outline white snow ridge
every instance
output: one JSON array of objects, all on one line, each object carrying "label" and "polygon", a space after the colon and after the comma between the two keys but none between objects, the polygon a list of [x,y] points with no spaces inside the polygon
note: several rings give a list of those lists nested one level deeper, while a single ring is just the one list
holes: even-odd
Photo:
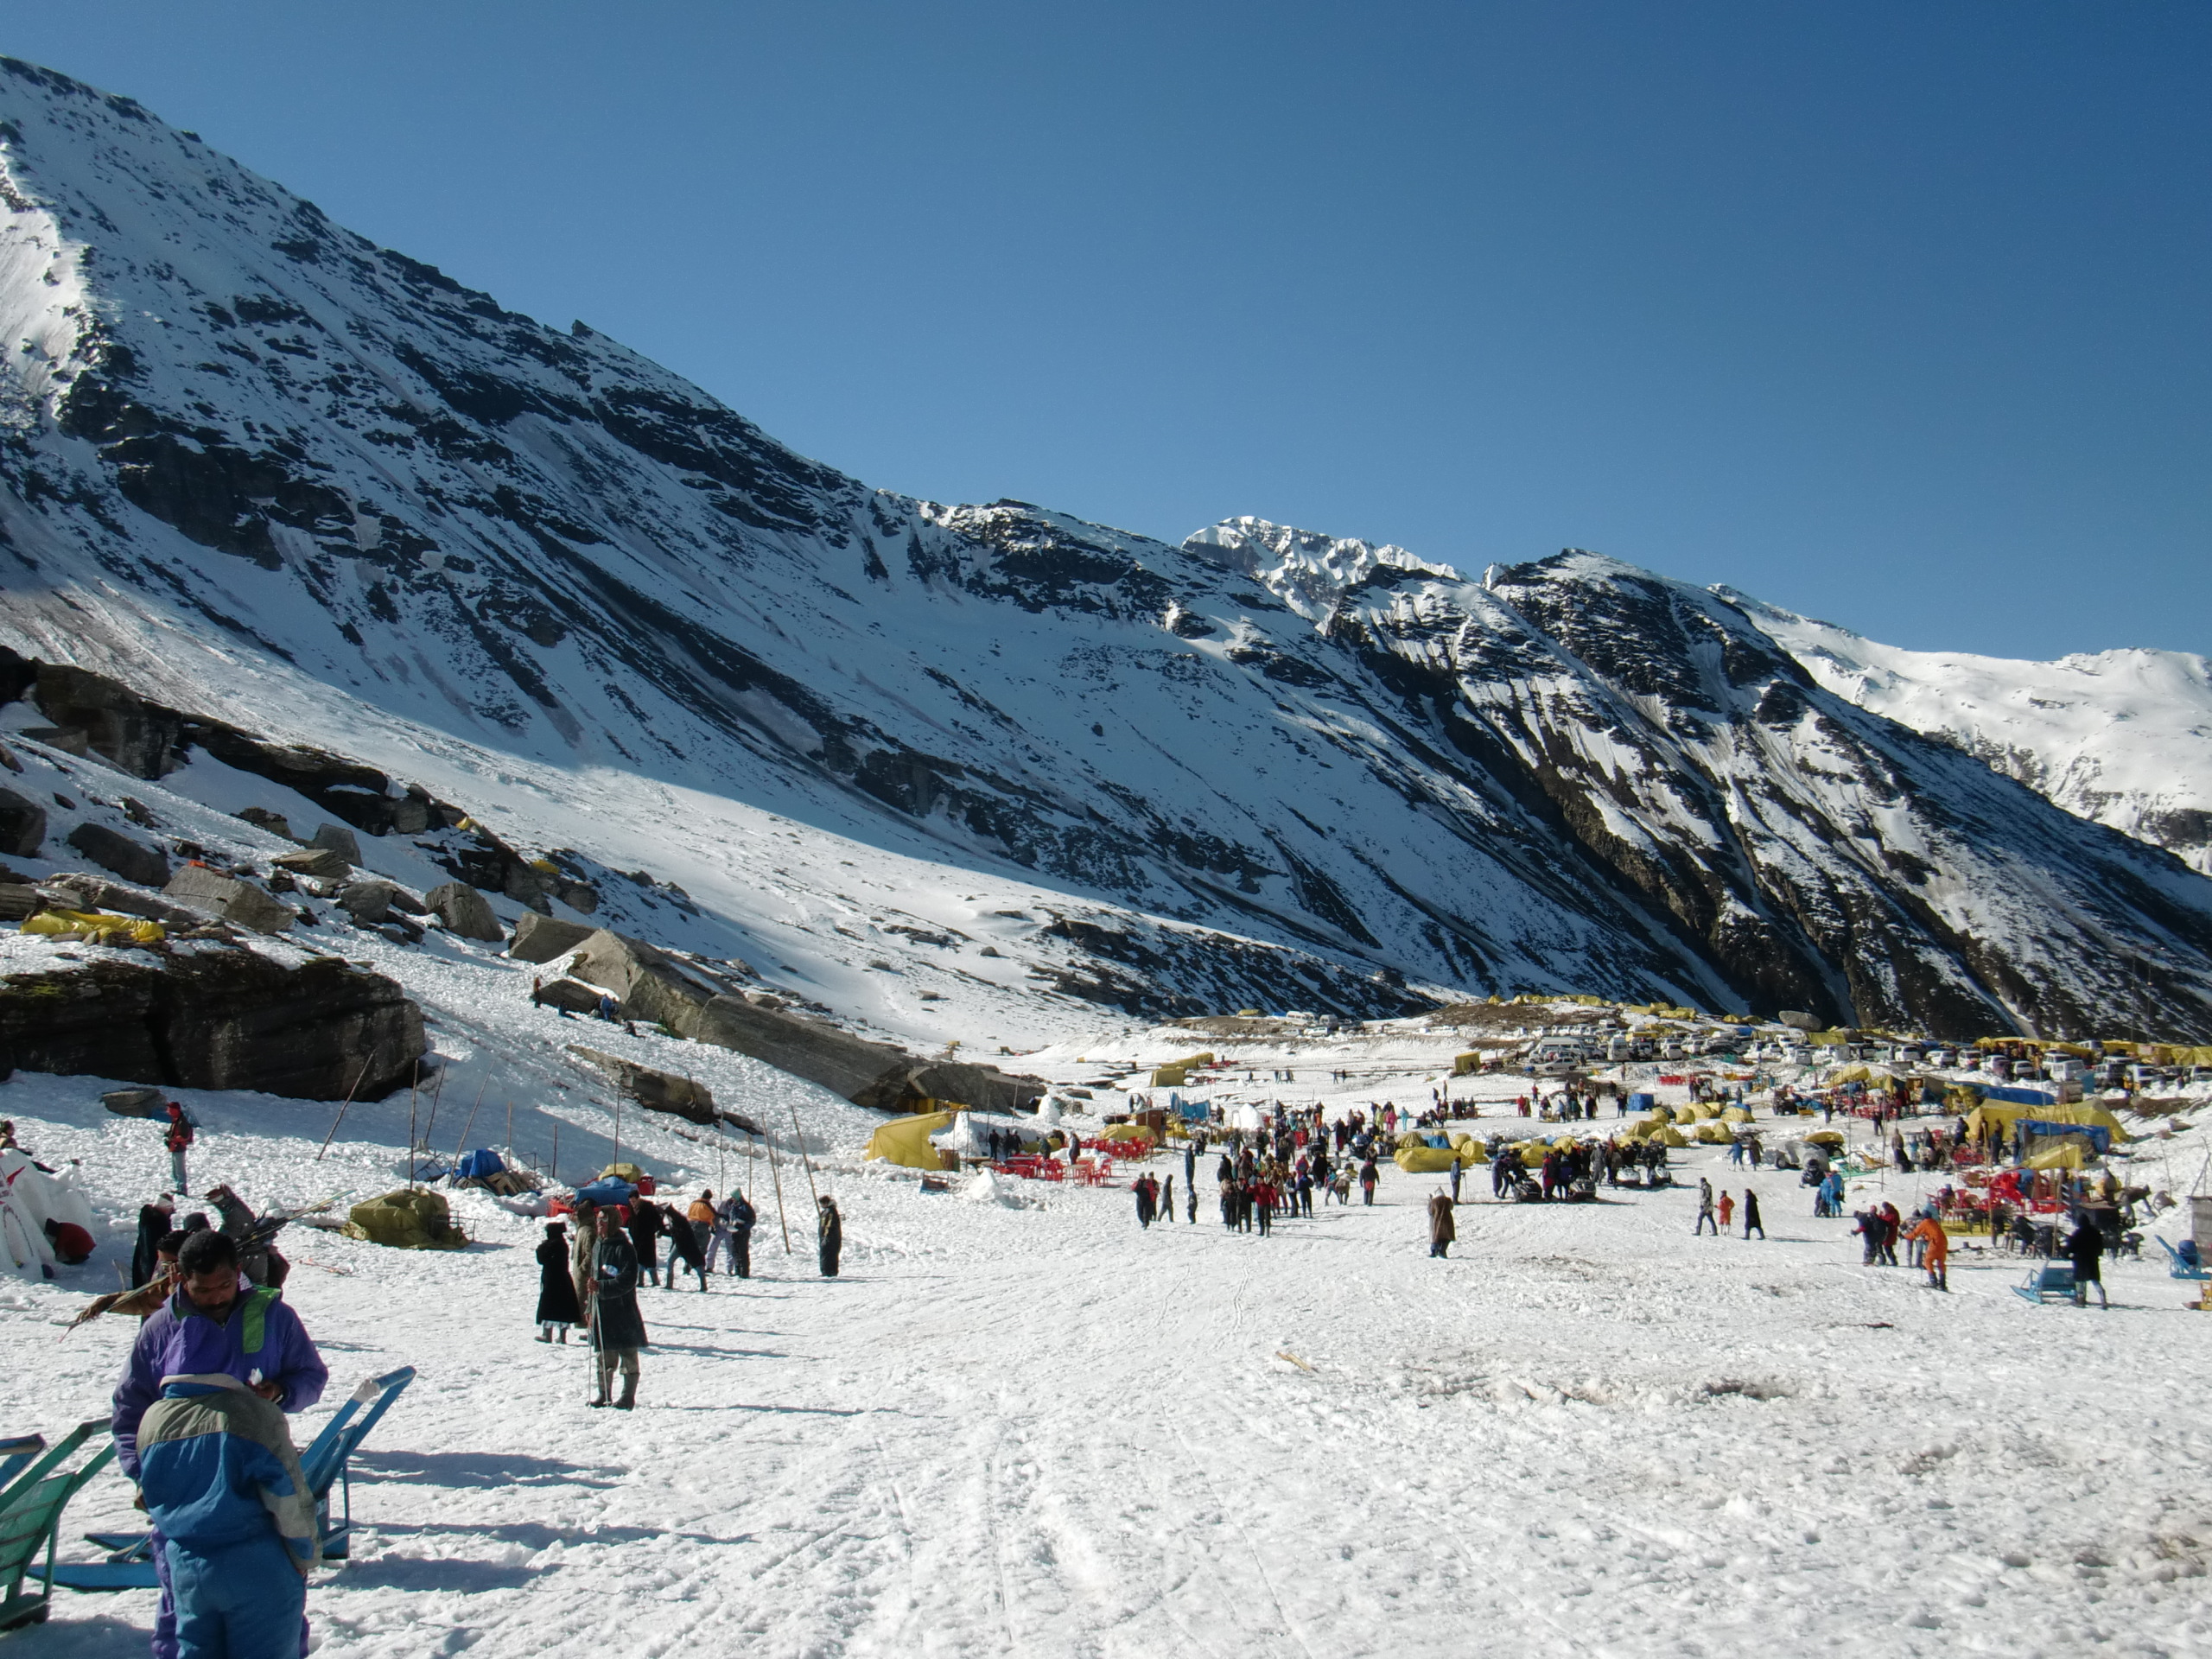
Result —
[{"label": "white snow ridge", "polygon": [[[1984,1035],[2212,1044],[2212,703],[2203,658],[2132,652],[2037,665],[1910,652],[1580,550],[1484,570],[1239,517],[1171,545],[1019,501],[948,505],[878,491],[809,458],[589,326],[554,330],[360,236],[124,99],[0,59],[0,915],[65,917],[0,935],[0,1117],[92,1207],[93,1255],[52,1268],[0,1203],[0,1440],[104,1417],[137,1321],[70,1322],[124,1272],[142,1204],[170,1183],[160,1123],[108,1110],[103,1092],[156,1086],[198,1120],[190,1185],[327,1220],[478,1147],[538,1174],[534,1198],[445,1185],[467,1248],[409,1252],[295,1220],[284,1292],[333,1369],[302,1441],[365,1376],[419,1372],[353,1460],[352,1554],[308,1590],[317,1655],[1847,1655],[2209,1651],[2201,1432],[2189,1404],[2211,1327],[2163,1263],[2187,1234],[2211,1087],[2173,1054],[2112,1160],[2144,1255],[2107,1263],[2108,1313],[2014,1295],[2024,1265],[1961,1230],[1944,1294],[1909,1268],[1861,1267],[1849,1217],[1817,1216],[1796,1173],[1732,1165],[1719,1118],[1672,1153],[1674,1185],[1600,1186],[1592,1203],[1513,1203],[1471,1165],[1448,1257],[1429,1254],[1440,1147],[1382,1147],[1376,1203],[1322,1201],[1262,1236],[1224,1226],[1215,1149],[1138,1160],[1175,1186],[1168,1221],[1139,1229],[1124,1154],[1093,1185],[1003,1167],[943,1180],[865,1155],[889,1108],[989,1090],[997,1104],[941,1137],[972,1150],[1171,1107],[1165,1065],[1224,1123],[1454,1098],[1476,1139],[1569,1133],[1519,1115],[1537,1041],[1577,1021],[1711,1051],[1700,1060],[1562,1059],[1688,1114],[1693,1070],[1744,1091],[1766,1145],[1809,1150],[1786,1092],[1834,1080],[1771,1017],[1959,1044]],[[590,1408],[583,1349],[534,1340],[543,1205],[612,1164],[634,1162],[678,1201],[742,1187],[760,1211],[752,1278],[640,1293],[650,1343],[636,1411]],[[107,1659],[145,1648],[156,1592],[59,1593],[22,1653]],[[1846,1208],[1932,1204],[1958,1174],[1910,1171],[1865,1120],[1839,1116]],[[60,1558],[101,1561],[90,1534],[143,1528],[128,1482],[103,1470],[69,1505]],[[1695,1236],[1698,1179],[1761,1193],[1770,1237]],[[368,1006],[425,1047],[347,1099]],[[321,1040],[321,1080],[264,1093],[272,1055]],[[843,1272],[816,1270],[816,1196],[842,1208]],[[628,1023],[563,1014],[608,995]]]}]

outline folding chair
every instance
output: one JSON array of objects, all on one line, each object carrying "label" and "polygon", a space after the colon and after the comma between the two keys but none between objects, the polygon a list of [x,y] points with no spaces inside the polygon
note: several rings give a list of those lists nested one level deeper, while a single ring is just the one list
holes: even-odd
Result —
[{"label": "folding chair", "polygon": [[[106,1431],[105,1418],[83,1421],[42,1456],[36,1455],[37,1436],[6,1442],[1,1468],[16,1478],[0,1491],[0,1632],[48,1619],[58,1524],[69,1498],[110,1460],[115,1449],[111,1440],[73,1471],[55,1472],[92,1434]],[[23,1592],[25,1579],[46,1580],[35,1593]],[[43,1553],[43,1572],[37,1562]]]}]

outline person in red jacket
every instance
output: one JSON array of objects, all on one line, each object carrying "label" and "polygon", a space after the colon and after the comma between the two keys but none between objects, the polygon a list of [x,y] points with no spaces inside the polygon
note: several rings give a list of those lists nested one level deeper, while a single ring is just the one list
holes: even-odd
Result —
[{"label": "person in red jacket", "polygon": [[165,1104],[168,1124],[165,1137],[165,1144],[170,1157],[174,1190],[178,1196],[189,1196],[187,1181],[186,1151],[194,1142],[195,1136],[194,1127],[185,1116],[181,1103],[172,1099]]}]

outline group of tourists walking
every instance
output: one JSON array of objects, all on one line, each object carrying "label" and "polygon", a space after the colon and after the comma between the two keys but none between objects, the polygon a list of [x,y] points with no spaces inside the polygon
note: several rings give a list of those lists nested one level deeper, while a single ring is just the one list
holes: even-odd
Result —
[{"label": "group of tourists walking", "polygon": [[[733,1192],[718,1202],[707,1189],[681,1211],[641,1194],[625,1205],[579,1200],[574,1212],[577,1231],[572,1239],[563,1220],[549,1220],[535,1254],[541,1270],[536,1317],[538,1342],[567,1344],[570,1328],[582,1326],[594,1357],[592,1406],[628,1410],[635,1407],[641,1351],[650,1345],[638,1299],[641,1282],[675,1291],[679,1271],[696,1277],[701,1293],[717,1259],[728,1276],[751,1278],[750,1238],[758,1216],[744,1195]],[[823,1193],[817,1200],[817,1271],[826,1279],[838,1276],[842,1243],[842,1215],[834,1198]],[[658,1241],[665,1236],[671,1244],[666,1263],[658,1262]]]}]

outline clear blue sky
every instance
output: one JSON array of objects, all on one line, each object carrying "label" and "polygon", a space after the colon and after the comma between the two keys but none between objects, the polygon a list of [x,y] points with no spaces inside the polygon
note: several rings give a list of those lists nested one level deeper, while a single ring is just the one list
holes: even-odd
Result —
[{"label": "clear blue sky", "polygon": [[1519,3],[737,3],[73,0],[0,8],[0,48],[132,96],[359,229],[558,326],[579,316],[684,373],[798,448],[877,484],[942,500],[1020,497],[1169,538],[1237,512],[1404,545],[1471,568],[1584,545],[1698,582],[1721,582],[1900,644],[2041,656],[2131,643],[2212,651],[2212,4],[2020,0],[1524,0]]}]

